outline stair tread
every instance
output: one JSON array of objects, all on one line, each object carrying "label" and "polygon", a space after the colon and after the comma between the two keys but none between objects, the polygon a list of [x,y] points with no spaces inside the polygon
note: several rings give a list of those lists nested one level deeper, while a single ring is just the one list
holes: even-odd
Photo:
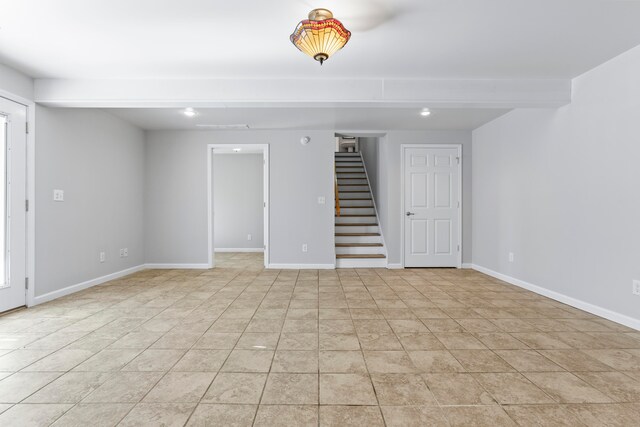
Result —
[{"label": "stair tread", "polygon": [[381,243],[336,243],[335,246],[338,247],[381,247],[384,245]]},{"label": "stair tread", "polygon": [[[340,216],[336,215],[336,217],[374,217],[377,215],[373,214],[341,214]],[[341,209],[345,209],[345,207],[341,207]]]},{"label": "stair tread", "polygon": [[337,237],[376,237],[381,235],[378,233],[335,233],[336,238]]},{"label": "stair tread", "polygon": [[338,223],[334,225],[337,226],[378,226],[378,224],[376,223]]},{"label": "stair tread", "polygon": [[370,201],[373,199],[369,198],[340,198],[341,201]]},{"label": "stair tread", "polygon": [[[373,209],[373,206],[349,206],[341,205],[341,209]],[[342,200],[346,200],[344,199],[339,199]]]},{"label": "stair tread", "polygon": [[351,259],[356,258],[385,258],[387,257],[383,254],[336,254],[336,258],[340,258],[347,259],[345,258]]},{"label": "stair tread", "polygon": [[340,183],[337,185],[342,186],[369,186],[366,184],[340,184]]},{"label": "stair tread", "polygon": [[[369,190],[363,191],[365,190],[342,190],[344,191],[339,191],[339,193],[370,193],[370,191]],[[365,200],[371,200],[369,199],[362,199]]]}]

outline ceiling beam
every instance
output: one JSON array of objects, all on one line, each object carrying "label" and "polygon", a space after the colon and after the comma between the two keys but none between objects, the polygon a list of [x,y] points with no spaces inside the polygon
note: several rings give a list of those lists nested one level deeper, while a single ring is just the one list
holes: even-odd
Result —
[{"label": "ceiling beam", "polygon": [[35,101],[41,104],[62,107],[103,107],[122,108],[161,107],[269,107],[273,106],[286,107],[298,106],[317,107],[388,107],[410,108],[417,107],[448,108],[504,108],[557,107],[571,103],[571,81],[554,79],[524,80],[438,80],[416,79],[241,79],[171,80],[82,80],[38,79],[35,83]]}]

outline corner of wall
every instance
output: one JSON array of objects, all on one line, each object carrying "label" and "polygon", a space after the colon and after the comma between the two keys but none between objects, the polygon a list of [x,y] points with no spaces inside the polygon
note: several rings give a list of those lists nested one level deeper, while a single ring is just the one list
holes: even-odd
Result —
[{"label": "corner of wall", "polygon": [[0,82],[2,82],[2,86],[0,88],[0,93],[17,101],[27,101],[32,102],[34,99],[34,79],[25,74],[6,65],[0,64]]}]

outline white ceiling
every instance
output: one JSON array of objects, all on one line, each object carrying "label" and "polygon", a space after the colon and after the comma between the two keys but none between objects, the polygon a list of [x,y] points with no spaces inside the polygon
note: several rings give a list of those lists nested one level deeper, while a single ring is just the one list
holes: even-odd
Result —
[{"label": "white ceiling", "polygon": [[292,129],[381,131],[392,130],[472,130],[500,116],[508,111],[504,109],[432,109],[432,114],[428,117],[421,117],[419,109],[394,108],[231,108],[197,109],[198,114],[194,117],[186,117],[183,113],[183,109],[164,108],[124,109],[105,109],[113,114],[147,130],[206,130],[195,125],[200,124],[225,125],[238,124],[248,124],[251,129]]},{"label": "white ceiling", "polygon": [[[350,77],[447,78],[572,78],[640,43],[640,0],[277,0],[0,0],[0,61],[36,77],[71,78],[280,78],[299,77],[322,78]],[[328,7],[354,34],[347,47],[321,67],[293,47],[287,38],[297,24],[313,7]]]}]

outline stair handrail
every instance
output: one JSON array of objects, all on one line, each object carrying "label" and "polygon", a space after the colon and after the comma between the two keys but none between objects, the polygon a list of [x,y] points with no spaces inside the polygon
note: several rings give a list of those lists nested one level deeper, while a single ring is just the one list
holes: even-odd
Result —
[{"label": "stair handrail", "polygon": [[338,183],[337,170],[336,165],[334,159],[334,186],[335,186],[334,190],[335,196],[336,216],[340,218],[340,207],[339,190]]}]

